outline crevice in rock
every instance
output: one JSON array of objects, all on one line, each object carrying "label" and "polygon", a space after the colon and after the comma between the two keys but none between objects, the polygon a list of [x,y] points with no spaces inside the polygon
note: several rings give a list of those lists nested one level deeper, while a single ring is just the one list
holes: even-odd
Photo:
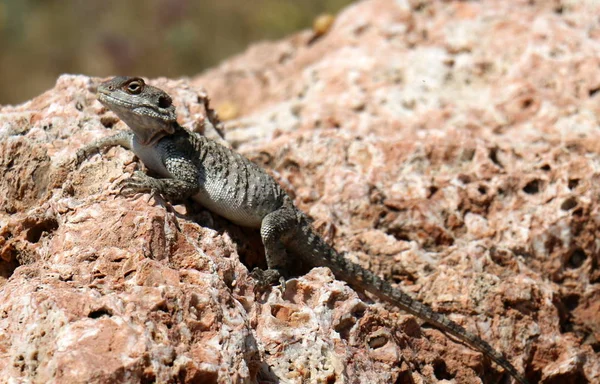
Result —
[{"label": "crevice in rock", "polygon": [[18,262],[16,257],[12,257],[10,261],[4,261],[0,262],[0,285],[11,277],[14,272],[20,265],[20,263]]},{"label": "crevice in rock", "polygon": [[108,317],[112,317],[112,311],[106,307],[102,307],[95,310],[91,311],[88,315],[89,318],[96,319],[104,316]]},{"label": "crevice in rock", "polygon": [[451,380],[455,377],[448,370],[446,364],[444,360],[438,359],[433,362],[434,374],[437,379],[442,380]]},{"label": "crevice in rock", "polygon": [[489,154],[488,156],[491,161],[496,165],[501,168],[504,168],[503,164],[502,164],[498,158],[498,148],[496,147],[489,149]]},{"label": "crevice in rock", "polygon": [[530,181],[523,187],[523,191],[528,194],[535,194],[539,193],[543,185],[542,181],[539,179],[534,179]]},{"label": "crevice in rock", "polygon": [[582,266],[585,261],[587,258],[587,256],[584,250],[580,248],[575,248],[570,254],[567,259],[566,266],[567,268],[572,269],[576,269]]},{"label": "crevice in rock", "polygon": [[572,190],[576,188],[579,184],[579,182],[580,180],[576,178],[572,179],[569,179],[568,182],[568,188]]},{"label": "crevice in rock", "polygon": [[576,207],[578,203],[576,198],[574,197],[570,197],[566,199],[565,199],[561,205],[561,207],[560,205],[561,210],[568,211]]},{"label": "crevice in rock", "polygon": [[574,327],[573,320],[572,312],[578,305],[580,299],[579,295],[575,294],[568,294],[566,295],[558,295],[553,298],[553,303],[556,308],[558,313],[559,321],[560,332],[563,333],[573,332]]},{"label": "crevice in rock", "polygon": [[26,233],[26,240],[31,243],[37,243],[43,235],[44,233],[49,234],[56,230],[59,226],[57,220],[53,218],[46,218],[42,220],[37,222],[29,227]]}]

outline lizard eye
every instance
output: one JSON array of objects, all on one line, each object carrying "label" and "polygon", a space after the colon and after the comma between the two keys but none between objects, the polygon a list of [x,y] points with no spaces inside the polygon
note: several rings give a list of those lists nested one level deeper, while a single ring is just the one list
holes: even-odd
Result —
[{"label": "lizard eye", "polygon": [[135,81],[132,81],[126,85],[126,91],[131,94],[135,94],[134,95],[138,94],[142,91],[143,87],[143,83],[142,82],[138,80],[133,80]]},{"label": "lizard eye", "polygon": [[171,106],[172,102],[171,98],[167,95],[161,95],[158,100],[158,106],[161,108],[167,108]]}]

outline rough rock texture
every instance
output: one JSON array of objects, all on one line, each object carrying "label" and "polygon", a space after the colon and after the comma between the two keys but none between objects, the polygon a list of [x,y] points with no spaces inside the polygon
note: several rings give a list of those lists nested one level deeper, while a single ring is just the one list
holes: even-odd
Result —
[{"label": "rough rock texture", "polygon": [[[216,105],[238,119],[227,122],[226,139],[240,151],[272,171],[335,247],[482,337],[504,353],[533,383],[600,382],[600,129],[600,27],[594,2],[556,1],[457,2],[372,0],[357,3],[340,14],[328,33],[317,38],[307,31],[280,42],[261,44],[190,81],[152,81],[173,95],[182,125],[202,131],[204,111],[197,96],[205,86]],[[193,204],[170,207],[159,197],[123,198],[116,193],[116,183],[140,166],[127,150],[113,149],[70,172],[68,162],[83,144],[126,127],[96,101],[93,91],[99,79],[63,75],[54,89],[20,106],[0,108],[0,291],[0,366],[2,381],[45,383],[175,382],[404,383],[450,382],[463,383],[497,383],[503,373],[476,352],[408,316],[356,293],[322,267],[265,294],[256,294],[247,269],[264,262],[258,234],[237,227]]]}]

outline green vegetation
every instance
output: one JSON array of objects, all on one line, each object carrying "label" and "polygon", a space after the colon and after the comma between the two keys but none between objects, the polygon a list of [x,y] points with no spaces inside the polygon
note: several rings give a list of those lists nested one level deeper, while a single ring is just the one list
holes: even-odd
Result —
[{"label": "green vegetation", "polygon": [[51,87],[60,73],[81,73],[97,76],[106,76],[114,74],[175,77],[185,75],[191,76],[233,54],[241,51],[253,41],[280,38],[294,31],[310,27],[314,18],[323,12],[336,13],[351,0],[222,0],[214,2],[191,0],[0,0],[0,104],[17,103],[28,99]]}]

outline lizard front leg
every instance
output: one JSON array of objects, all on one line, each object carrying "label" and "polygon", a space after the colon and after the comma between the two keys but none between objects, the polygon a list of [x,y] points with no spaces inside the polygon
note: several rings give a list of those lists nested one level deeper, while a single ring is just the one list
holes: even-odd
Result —
[{"label": "lizard front leg", "polygon": [[128,131],[123,131],[114,135],[97,140],[78,150],[76,154],[75,162],[75,166],[79,165],[86,159],[92,156],[93,154],[98,153],[102,150],[115,146],[121,146],[127,149],[131,149],[132,147],[133,133]]},{"label": "lizard front leg", "polygon": [[177,157],[167,156],[164,160],[164,165],[166,169],[172,177],[168,178],[153,178],[140,171],[136,171],[130,178],[126,179],[120,183],[120,192],[125,195],[132,195],[138,193],[158,193],[172,201],[180,201],[197,194],[200,188],[199,171],[193,162]]}]

